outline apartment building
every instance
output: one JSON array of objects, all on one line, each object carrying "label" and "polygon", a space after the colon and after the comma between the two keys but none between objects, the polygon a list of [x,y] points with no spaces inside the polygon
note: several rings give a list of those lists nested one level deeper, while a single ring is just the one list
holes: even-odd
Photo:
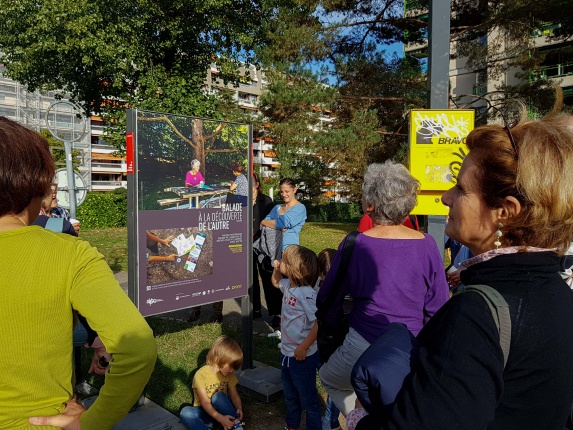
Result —
[{"label": "apartment building", "polygon": [[127,188],[127,179],[126,175],[127,169],[126,157],[117,154],[117,148],[106,143],[102,138],[105,128],[103,120],[100,116],[91,116],[91,179],[92,191],[111,191],[120,187]]},{"label": "apartment building", "polygon": [[[223,87],[232,92],[233,98],[237,103],[245,112],[255,116],[259,114],[258,105],[259,98],[264,92],[268,83],[264,71],[258,69],[253,65],[245,65],[239,69],[240,77],[238,87],[231,83],[225,84],[219,76],[219,70],[216,63],[212,63],[208,71],[204,84],[204,91],[211,94],[218,93]],[[260,133],[255,132],[253,139],[253,157],[255,168],[261,178],[269,178],[276,174],[276,170],[280,168],[280,164],[273,146],[272,139],[260,137]]]},{"label": "apartment building", "polygon": [[[17,82],[2,76],[3,67],[0,65],[0,115],[18,122],[30,129],[40,132],[49,126],[56,136],[69,140],[78,139],[71,144],[74,152],[76,165],[86,187],[91,190],[91,134],[89,120],[78,121],[75,112],[68,105],[60,103],[54,105],[57,100],[54,92],[48,92],[44,94],[37,92],[29,92],[25,86]],[[65,168],[65,163],[57,163],[57,169]],[[63,140],[60,147],[52,148],[63,150],[64,146]]]},{"label": "apartment building", "polygon": [[[573,42],[562,39],[549,39],[561,26],[557,23],[539,23],[529,36],[531,45],[545,54],[545,59],[540,70],[535,73],[529,73],[528,79],[532,80],[542,78],[546,78],[558,84],[563,90],[566,104],[573,105],[573,62],[566,60],[572,58],[573,50]],[[502,85],[517,85],[524,79],[518,75],[523,75],[523,70],[516,68],[509,68],[493,79],[487,69],[475,70],[468,68],[466,58],[451,58],[449,75],[450,79],[450,94],[458,106],[464,105],[476,100],[476,96],[482,96],[489,94],[488,98],[496,98],[495,91]],[[427,42],[419,44],[408,44],[404,46],[404,54],[424,61],[428,56]],[[427,11],[421,7],[419,0],[405,0],[405,14],[411,16],[427,19],[428,15]],[[480,38],[479,42],[490,49],[494,46],[498,46],[498,34],[495,30]],[[505,51],[506,46],[502,43],[497,52],[492,52],[490,56],[497,56],[501,63],[509,64],[511,59],[499,54]],[[477,101],[472,106],[476,108],[485,106],[485,102]]]}]

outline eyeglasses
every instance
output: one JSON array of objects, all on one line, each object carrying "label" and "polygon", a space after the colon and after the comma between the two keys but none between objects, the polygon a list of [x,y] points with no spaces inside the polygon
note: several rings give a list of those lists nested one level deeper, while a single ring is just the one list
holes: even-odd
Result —
[{"label": "eyeglasses", "polygon": [[50,186],[50,190],[51,188],[52,193],[56,192],[58,188],[58,184],[54,183],[53,182]]}]

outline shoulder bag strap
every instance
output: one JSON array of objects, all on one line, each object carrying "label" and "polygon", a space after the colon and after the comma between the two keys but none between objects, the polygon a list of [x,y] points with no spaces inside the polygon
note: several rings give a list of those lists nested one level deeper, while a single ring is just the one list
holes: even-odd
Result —
[{"label": "shoulder bag strap", "polygon": [[485,285],[468,285],[456,293],[456,295],[468,292],[475,292],[481,295],[484,299],[489,308],[500,335],[500,344],[504,358],[504,368],[507,362],[510,349],[511,337],[511,322],[509,309],[509,305],[500,293],[492,287]]},{"label": "shoulder bag strap", "polygon": [[356,240],[356,238],[360,233],[357,231],[353,231],[347,235],[342,251],[341,261],[338,268],[335,279],[333,288],[330,292],[329,296],[327,296],[325,301],[321,304],[320,308],[316,313],[317,318],[321,318],[331,307],[340,290],[349,265],[350,260]]}]

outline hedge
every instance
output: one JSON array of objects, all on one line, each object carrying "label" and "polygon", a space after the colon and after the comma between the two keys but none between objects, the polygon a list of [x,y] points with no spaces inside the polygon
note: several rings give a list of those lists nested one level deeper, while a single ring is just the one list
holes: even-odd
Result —
[{"label": "hedge", "polygon": [[[94,229],[114,227],[125,227],[127,224],[127,191],[123,188],[118,188],[111,193],[93,192],[88,192],[85,201],[77,208],[77,217],[81,222],[82,229]],[[362,215],[361,210],[361,205],[358,203],[331,203],[324,205],[312,205],[305,202],[307,213],[307,221],[312,222],[329,222],[358,223]]]},{"label": "hedge", "polygon": [[93,192],[88,192],[85,200],[77,209],[77,219],[80,220],[82,229],[94,229],[114,227],[123,227],[127,226],[127,190],[123,188],[118,188],[111,193]]},{"label": "hedge", "polygon": [[307,221],[312,222],[330,222],[353,223],[358,223],[362,215],[361,208],[361,204],[357,203],[329,203],[325,205],[309,205],[305,203],[307,211]]}]

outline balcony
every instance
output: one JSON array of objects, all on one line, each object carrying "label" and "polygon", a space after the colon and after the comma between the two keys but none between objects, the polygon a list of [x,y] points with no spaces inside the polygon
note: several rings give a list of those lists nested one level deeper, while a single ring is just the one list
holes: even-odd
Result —
[{"label": "balcony", "polygon": [[545,79],[552,78],[556,78],[566,76],[573,75],[573,62],[569,63],[566,63],[550,65],[542,67],[538,70],[533,73],[534,79],[538,79],[542,78]]},{"label": "balcony", "polygon": [[118,163],[99,161],[92,161],[91,165],[93,173],[127,173],[127,167],[126,163]]},{"label": "balcony", "polygon": [[554,36],[556,31],[562,27],[560,23],[555,24],[553,23],[541,23],[529,33],[531,38],[544,37],[549,37]]},{"label": "balcony", "polygon": [[[99,152],[92,152],[91,155],[92,160],[91,167],[93,173],[127,173],[127,166],[125,158],[114,154],[110,152],[105,153]],[[102,150],[101,147],[97,149]]]},{"label": "balcony", "polygon": [[477,96],[481,96],[487,93],[487,85],[483,84],[475,84],[472,89],[472,94]]},{"label": "balcony", "polygon": [[92,187],[92,191],[112,191],[117,188],[124,187],[122,188],[127,188],[127,181],[92,181],[91,183]]}]

